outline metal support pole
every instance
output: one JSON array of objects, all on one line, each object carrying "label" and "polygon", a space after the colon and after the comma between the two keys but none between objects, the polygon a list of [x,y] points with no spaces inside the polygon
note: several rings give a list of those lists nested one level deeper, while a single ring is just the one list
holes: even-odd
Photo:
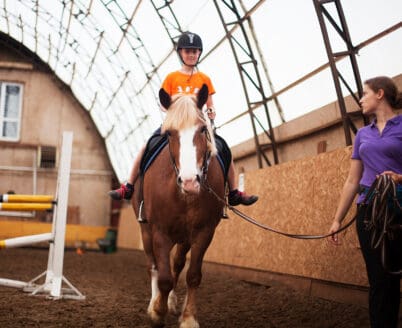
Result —
[{"label": "metal support pole", "polygon": [[[362,94],[362,86],[356,58],[357,49],[352,44],[346,21],[340,0],[313,0],[319,23],[322,33],[331,72],[333,78],[344,130],[346,146],[352,144],[351,130],[356,134],[357,129],[349,116],[347,112],[345,100],[342,92],[341,81],[349,91],[359,107],[358,101]],[[345,56],[349,57],[355,81],[358,97],[353,94],[352,89],[347,83],[345,79],[338,70],[336,65],[337,57]],[[324,19],[324,15],[345,43],[346,51],[339,53],[334,53],[332,49],[326,24]],[[341,26],[339,26],[326,9],[323,4],[331,3],[335,4],[336,9]],[[366,118],[362,115],[364,122],[367,123]]]}]

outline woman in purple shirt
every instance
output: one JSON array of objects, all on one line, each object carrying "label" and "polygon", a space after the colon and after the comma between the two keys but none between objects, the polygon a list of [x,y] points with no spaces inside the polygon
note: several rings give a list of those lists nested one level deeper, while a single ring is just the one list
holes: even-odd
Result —
[{"label": "woman in purple shirt", "polygon": [[[396,114],[396,109],[402,108],[402,94],[398,90],[394,82],[389,77],[375,77],[364,82],[363,95],[360,101],[363,114],[375,117],[372,123],[360,129],[356,135],[349,173],[343,188],[339,203],[329,233],[338,231],[357,193],[362,189],[367,189],[375,180],[378,175],[385,174],[390,176],[397,185],[399,202],[402,203],[402,115]],[[365,228],[363,220],[363,211],[358,212],[362,214],[357,216],[356,223],[359,240],[366,266],[370,288],[369,293],[369,307],[371,327],[397,327],[399,310],[400,294],[400,276],[390,274],[383,269],[378,248],[373,250],[370,243],[370,234]],[[337,234],[333,234],[329,240],[338,246],[339,242]],[[356,203],[360,204],[364,199],[364,194],[360,194]],[[402,240],[399,248],[401,252],[397,257],[402,257]],[[399,210],[398,218],[402,223],[402,214]]]}]

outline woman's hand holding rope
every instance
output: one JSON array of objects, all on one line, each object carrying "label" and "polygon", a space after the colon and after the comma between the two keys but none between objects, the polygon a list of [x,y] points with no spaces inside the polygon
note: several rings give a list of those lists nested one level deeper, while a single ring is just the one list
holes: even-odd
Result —
[{"label": "woman's hand holding rope", "polygon": [[338,238],[338,234],[335,232],[338,232],[341,227],[341,223],[339,221],[335,220],[334,220],[329,230],[329,233],[332,234],[329,238],[328,236],[328,240],[335,245],[338,246],[341,244]]},{"label": "woman's hand holding rope", "polygon": [[385,171],[380,175],[389,175],[395,183],[400,184],[402,184],[402,174],[399,174],[392,171]]}]

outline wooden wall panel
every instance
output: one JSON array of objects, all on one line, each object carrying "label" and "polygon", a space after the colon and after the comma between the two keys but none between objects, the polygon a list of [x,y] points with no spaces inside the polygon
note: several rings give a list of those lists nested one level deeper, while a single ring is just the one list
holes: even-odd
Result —
[{"label": "wooden wall panel", "polygon": [[[351,148],[345,148],[313,157],[289,162],[265,169],[247,172],[246,177],[246,192],[258,194],[261,199],[253,206],[240,208],[246,214],[264,224],[281,231],[297,234],[311,234],[318,235],[327,233],[335,211],[341,190],[349,169]],[[262,270],[359,285],[367,285],[364,265],[358,246],[354,225],[347,230],[341,246],[336,247],[328,243],[326,239],[312,240],[298,240],[272,233],[251,224],[230,212],[230,219],[221,223],[218,227],[216,235],[206,257],[209,261]],[[355,211],[354,205],[346,220],[352,217]]]}]

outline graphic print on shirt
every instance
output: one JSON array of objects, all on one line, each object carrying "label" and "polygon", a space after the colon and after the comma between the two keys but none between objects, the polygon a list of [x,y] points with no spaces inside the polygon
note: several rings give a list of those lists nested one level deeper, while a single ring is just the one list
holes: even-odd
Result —
[{"label": "graphic print on shirt", "polygon": [[[192,94],[197,95],[199,91],[199,88],[194,88],[194,90],[192,91],[190,90],[194,87],[190,86],[187,86],[183,88],[183,87],[179,85],[177,88],[177,93],[180,94],[184,94],[182,93],[188,94]],[[183,90],[184,88],[184,92]]]}]

